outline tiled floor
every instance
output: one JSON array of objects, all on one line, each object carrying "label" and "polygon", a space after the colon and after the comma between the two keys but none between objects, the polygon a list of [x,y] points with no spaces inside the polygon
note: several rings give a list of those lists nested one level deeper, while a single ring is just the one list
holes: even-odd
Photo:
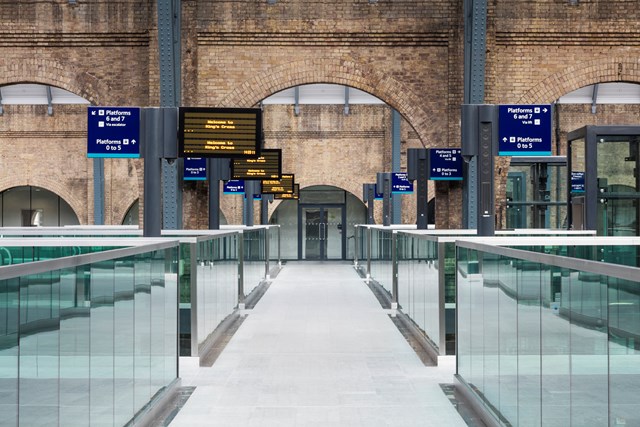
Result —
[{"label": "tiled floor", "polygon": [[348,263],[287,263],[256,307],[248,312],[248,316],[213,366],[200,368],[194,358],[181,358],[180,374],[184,386],[196,386],[195,391],[174,419],[170,426],[446,426],[467,426],[443,392],[439,384],[453,382],[454,363],[452,358],[440,358],[440,367],[425,367],[391,321],[374,296]]}]

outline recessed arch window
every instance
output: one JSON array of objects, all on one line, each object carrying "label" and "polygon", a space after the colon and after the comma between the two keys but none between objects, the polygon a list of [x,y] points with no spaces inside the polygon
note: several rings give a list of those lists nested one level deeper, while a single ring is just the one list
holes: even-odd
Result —
[{"label": "recessed arch window", "polygon": [[43,188],[34,186],[18,186],[6,190],[0,193],[0,226],[5,227],[52,226],[79,225],[79,219],[69,204],[57,194]]}]

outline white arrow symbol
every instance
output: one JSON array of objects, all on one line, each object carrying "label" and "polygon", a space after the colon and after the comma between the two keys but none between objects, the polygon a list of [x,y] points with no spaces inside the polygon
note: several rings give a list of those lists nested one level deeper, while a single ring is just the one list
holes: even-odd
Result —
[{"label": "white arrow symbol", "polygon": [[507,140],[507,139],[505,136],[503,139],[503,142],[506,142]]},{"label": "white arrow symbol", "polygon": [[92,111],[92,115],[95,115],[97,113],[94,111]]},{"label": "white arrow symbol", "polygon": [[544,108],[543,111],[545,114],[547,112],[547,108]]},{"label": "white arrow symbol", "polygon": [[136,140],[134,139],[130,141],[132,142],[130,143],[135,144],[136,142]]}]

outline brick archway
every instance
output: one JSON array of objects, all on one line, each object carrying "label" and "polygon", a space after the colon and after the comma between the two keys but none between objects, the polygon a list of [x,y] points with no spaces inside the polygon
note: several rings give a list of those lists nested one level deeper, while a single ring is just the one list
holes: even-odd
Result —
[{"label": "brick archway", "polygon": [[94,105],[98,105],[109,101],[109,94],[112,92],[107,84],[102,80],[85,71],[78,70],[72,65],[48,59],[30,58],[26,58],[17,61],[13,58],[10,63],[0,61],[0,86],[19,83],[36,83],[55,86],[69,91],[84,98]]},{"label": "brick archway", "polygon": [[70,206],[77,218],[80,224],[87,224],[87,220],[77,213],[83,212],[83,202],[79,200],[61,184],[57,181],[44,181],[37,179],[30,179],[28,183],[25,183],[16,177],[9,177],[0,180],[0,193],[1,193],[12,188],[23,186],[33,186],[42,188],[58,196],[66,202]]},{"label": "brick archway", "polygon": [[553,102],[564,95],[582,87],[597,83],[614,82],[627,82],[640,83],[640,57],[612,57],[591,60],[576,64],[544,79],[520,97],[517,103],[522,104],[533,104]]},{"label": "brick archway", "polygon": [[257,104],[265,98],[284,89],[305,84],[324,83],[337,84],[352,87],[369,93],[379,98],[395,109],[409,122],[425,145],[427,145],[427,139],[425,130],[434,125],[428,114],[420,106],[425,103],[410,89],[397,80],[369,65],[356,62],[352,60],[329,58],[324,57],[291,62],[276,66],[242,83],[222,98],[221,106],[235,106],[250,107]]}]

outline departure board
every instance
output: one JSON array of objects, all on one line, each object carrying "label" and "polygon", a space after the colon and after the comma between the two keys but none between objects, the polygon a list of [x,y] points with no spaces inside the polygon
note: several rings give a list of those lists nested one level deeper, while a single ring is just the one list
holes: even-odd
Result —
[{"label": "departure board", "polygon": [[258,180],[266,180],[281,179],[282,172],[281,161],[281,149],[263,149],[259,157],[240,159],[233,159],[232,166],[232,179]]},{"label": "departure board", "polygon": [[240,158],[254,157],[260,153],[262,137],[261,133],[262,127],[262,111],[258,109],[218,108],[181,107],[179,111],[179,143],[180,157],[217,157]]},{"label": "departure board", "polygon": [[294,184],[294,192],[292,193],[284,193],[276,194],[274,195],[274,199],[281,200],[298,200],[299,198],[299,184]]},{"label": "departure board", "polygon": [[294,185],[295,183],[294,174],[283,174],[280,180],[262,180],[262,194],[273,194],[294,193]]}]

